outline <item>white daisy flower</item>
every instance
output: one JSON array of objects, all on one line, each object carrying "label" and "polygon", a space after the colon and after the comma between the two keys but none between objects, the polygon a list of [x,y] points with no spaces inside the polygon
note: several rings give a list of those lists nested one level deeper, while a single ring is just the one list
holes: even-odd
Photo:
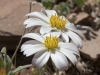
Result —
[{"label": "white daisy flower", "polygon": [[40,30],[40,33],[43,34],[53,31],[59,32],[64,40],[66,41],[64,42],[69,42],[69,36],[75,44],[79,47],[82,47],[82,39],[84,38],[83,34],[79,31],[78,31],[74,25],[75,24],[70,23],[64,16],[58,16],[55,10],[45,10],[46,14],[44,14],[41,12],[33,12],[26,15],[29,16],[34,16],[37,18],[30,18],[26,20],[25,20],[24,24],[26,25],[26,28],[33,26],[37,26],[38,25],[42,26]]},{"label": "white daisy flower", "polygon": [[35,54],[32,61],[33,66],[37,66],[35,67],[40,68],[42,67],[46,64],[50,57],[51,59],[55,65],[59,70],[63,70],[68,68],[68,62],[67,58],[71,61],[74,66],[77,62],[76,54],[78,56],[80,56],[78,49],[74,44],[70,43],[66,43],[59,41],[59,38],[57,37],[61,36],[57,33],[59,32],[55,32],[51,34],[47,34],[42,36],[38,34],[34,33],[29,33],[24,35],[23,38],[29,38],[34,39],[36,40],[31,40],[24,43],[21,47],[21,51],[24,51],[24,55],[29,56]]}]

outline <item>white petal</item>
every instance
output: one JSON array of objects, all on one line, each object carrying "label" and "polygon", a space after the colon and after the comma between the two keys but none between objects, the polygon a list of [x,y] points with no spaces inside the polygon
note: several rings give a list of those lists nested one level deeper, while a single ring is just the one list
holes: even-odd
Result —
[{"label": "white petal", "polygon": [[34,44],[38,44],[41,43],[35,40],[28,40],[30,41],[26,41],[23,45],[22,43],[21,50],[21,52],[28,48],[32,47]]},{"label": "white petal", "polygon": [[67,42],[69,42],[69,38],[67,34],[63,33],[62,34],[62,38]]},{"label": "white petal", "polygon": [[59,47],[61,48],[65,48],[69,50],[79,54],[79,51],[77,47],[75,47],[77,46],[71,43],[67,43],[59,42]]},{"label": "white petal", "polygon": [[65,26],[67,29],[75,29],[76,31],[76,28],[74,24],[69,22],[67,22]]},{"label": "white petal", "polygon": [[82,33],[82,32],[78,30],[74,30],[72,29],[70,30],[78,34],[81,38],[82,39],[86,38],[85,37]]},{"label": "white petal", "polygon": [[39,18],[45,21],[45,22],[49,22],[49,18],[47,16],[40,12],[33,12],[26,15],[27,16],[34,16]]},{"label": "white petal", "polygon": [[46,13],[49,18],[53,15],[57,15],[56,11],[54,10],[45,10]]},{"label": "white petal", "polygon": [[61,53],[57,51],[56,52],[51,54],[51,58],[55,65],[59,70],[63,70],[67,68],[68,68],[68,62],[65,56]]},{"label": "white petal", "polygon": [[68,49],[68,50],[70,53],[78,55],[80,58],[80,53],[78,52],[76,52],[72,50]]},{"label": "white petal", "polygon": [[25,26],[27,24],[26,28],[33,26],[41,26],[39,25],[44,26],[48,26],[48,24],[42,20],[37,18],[30,18],[24,21]]},{"label": "white petal", "polygon": [[40,33],[43,34],[48,33],[54,28],[52,28],[49,26],[42,26],[40,29]]},{"label": "white petal", "polygon": [[51,32],[46,34],[42,37],[46,38],[46,36],[50,36],[50,35],[58,37],[60,37],[61,33],[62,32]]},{"label": "white petal", "polygon": [[35,44],[37,45],[33,45],[33,46],[28,48],[25,50],[24,51],[24,55],[29,56],[39,51],[42,51],[47,49],[41,44]]},{"label": "white petal", "polygon": [[82,47],[82,41],[80,37],[75,33],[71,31],[68,31],[67,33],[68,35],[72,40],[78,47]]},{"label": "white petal", "polygon": [[74,66],[77,62],[77,59],[74,54],[73,54],[66,49],[62,48],[61,48],[60,52],[62,52],[73,64]]},{"label": "white petal", "polygon": [[38,34],[34,33],[29,33],[25,34],[22,38],[31,38],[36,40],[42,43],[44,42],[43,38]]},{"label": "white petal", "polygon": [[44,51],[39,51],[41,52],[37,52],[34,56],[32,62],[33,65],[36,66],[38,67],[36,68],[40,68],[44,66],[48,60],[50,56],[50,52]]}]

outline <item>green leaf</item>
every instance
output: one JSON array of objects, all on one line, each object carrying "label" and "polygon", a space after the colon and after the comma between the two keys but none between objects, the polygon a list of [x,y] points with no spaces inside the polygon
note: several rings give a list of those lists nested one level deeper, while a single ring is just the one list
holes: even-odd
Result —
[{"label": "green leaf", "polygon": [[4,58],[4,61],[3,62],[6,69],[6,71],[8,71],[7,68],[7,55],[5,54],[3,54]]},{"label": "green leaf", "polygon": [[27,65],[23,66],[20,66],[11,72],[14,73],[15,73],[25,68],[30,67],[33,65]]},{"label": "green leaf", "polygon": [[10,71],[11,69],[12,62],[9,56],[7,54],[7,70]]},{"label": "green leaf", "polygon": [[5,54],[3,55],[4,57],[4,61],[3,62],[6,69],[7,73],[11,70],[11,66],[12,62],[9,56]]},{"label": "green leaf", "polygon": [[53,4],[53,0],[42,0],[42,2],[43,6],[47,9],[52,9]]},{"label": "green leaf", "polygon": [[[6,51],[6,47],[3,47],[0,54],[0,59],[1,61],[0,60],[0,65],[3,63],[3,67],[7,68],[6,69],[6,73],[7,73],[11,70],[11,66],[12,62],[10,58],[6,53],[7,49]],[[2,61],[2,63],[1,62]]]},{"label": "green leaf", "polygon": [[6,47],[4,47],[1,49],[1,53],[5,53],[6,55]]},{"label": "green leaf", "polygon": [[0,60],[4,61],[3,60],[3,56],[0,52]]},{"label": "green leaf", "polygon": [[12,73],[12,71],[8,71],[10,72],[6,75],[16,75]]},{"label": "green leaf", "polygon": [[4,67],[3,61],[0,59],[0,68]]},{"label": "green leaf", "polygon": [[84,4],[84,0],[75,0],[75,3],[80,7]]},{"label": "green leaf", "polygon": [[59,15],[65,15],[65,17],[67,13],[68,14],[70,12],[71,6],[69,3],[65,2],[61,2],[57,7],[57,9],[56,10]]}]

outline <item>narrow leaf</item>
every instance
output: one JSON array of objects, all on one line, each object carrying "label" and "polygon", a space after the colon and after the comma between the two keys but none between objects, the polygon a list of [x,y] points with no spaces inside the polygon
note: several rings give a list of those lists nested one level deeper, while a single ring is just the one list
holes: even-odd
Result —
[{"label": "narrow leaf", "polygon": [[25,68],[33,66],[30,64],[30,65],[20,66],[16,68],[16,69],[11,72],[14,73],[15,73]]},{"label": "narrow leaf", "polygon": [[1,53],[0,54],[0,60],[4,61],[3,60],[3,57]]},{"label": "narrow leaf", "polygon": [[6,53],[6,47],[4,47],[1,49],[1,53],[7,54]]},{"label": "narrow leaf", "polygon": [[4,67],[3,61],[0,59],[0,68]]}]

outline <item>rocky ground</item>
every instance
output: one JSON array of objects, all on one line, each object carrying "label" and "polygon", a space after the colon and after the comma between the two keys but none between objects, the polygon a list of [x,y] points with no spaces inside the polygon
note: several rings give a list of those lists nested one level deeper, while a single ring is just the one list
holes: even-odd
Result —
[{"label": "rocky ground", "polygon": [[[24,16],[28,13],[29,9],[29,4],[27,3],[31,0],[9,0],[11,1],[5,0],[0,0],[0,11],[1,9],[0,14],[0,46],[1,44],[0,48],[4,47],[2,46],[7,46],[10,52],[10,49],[12,48],[8,47],[7,43],[8,45],[9,43],[9,46],[14,45],[13,49],[16,48],[18,42],[24,30],[25,25],[24,27],[23,23],[24,21],[27,17]],[[81,30],[84,35],[85,37],[86,35],[86,39],[87,40],[83,41],[83,47],[80,51],[82,55],[82,57],[85,58],[83,59],[87,61],[88,59],[92,61],[94,63],[96,63],[100,62],[100,29],[99,31],[95,31],[93,30],[92,32],[87,30]],[[41,9],[42,8],[43,8],[40,3],[36,3],[36,4],[32,6],[32,11],[40,11]],[[99,68],[96,72],[97,75],[99,75],[98,72],[100,73],[100,66],[97,68]],[[12,42],[8,41],[9,39],[10,38],[12,39],[9,40],[14,39],[13,40]],[[18,38],[17,37],[15,41],[15,38],[12,36],[17,36]],[[18,56],[19,57],[21,57],[19,53]],[[12,44],[16,42],[17,42],[16,44]],[[24,59],[28,61],[28,59],[25,59],[24,57]],[[4,38],[6,39],[3,39]],[[11,45],[10,44],[11,42]],[[98,62],[97,61],[98,59]]]}]

